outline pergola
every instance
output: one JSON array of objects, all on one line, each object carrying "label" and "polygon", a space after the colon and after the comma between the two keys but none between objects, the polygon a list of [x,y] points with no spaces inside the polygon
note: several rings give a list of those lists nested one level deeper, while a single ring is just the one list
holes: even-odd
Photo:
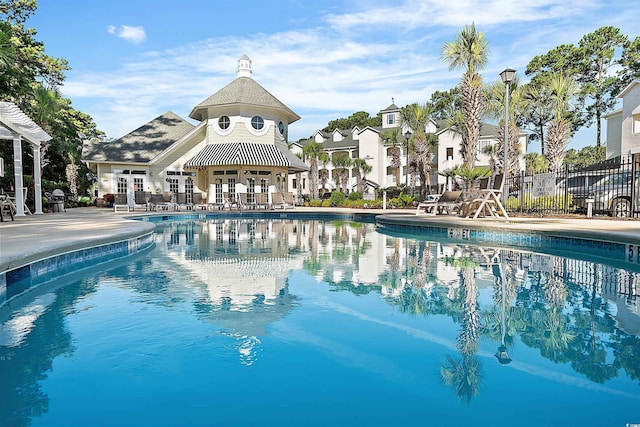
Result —
[{"label": "pergola", "polygon": [[51,136],[46,133],[43,129],[34,122],[19,108],[14,104],[10,102],[0,102],[0,140],[13,140],[15,186],[16,216],[24,216],[25,194],[23,180],[22,141],[24,139],[30,144],[33,150],[33,155],[35,214],[42,214],[42,201],[41,166],[40,147],[42,143],[50,140]]}]

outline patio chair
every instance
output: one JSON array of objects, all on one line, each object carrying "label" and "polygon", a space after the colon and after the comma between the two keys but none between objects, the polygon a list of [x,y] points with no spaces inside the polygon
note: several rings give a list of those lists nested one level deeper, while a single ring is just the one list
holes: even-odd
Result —
[{"label": "patio chair", "polygon": [[4,223],[4,217],[5,213],[8,214],[12,221],[14,221],[14,217],[16,212],[16,208],[13,203],[6,195],[2,194],[0,197],[0,221]]},{"label": "patio chair", "polygon": [[114,212],[118,212],[120,210],[124,210],[129,211],[129,207],[127,199],[127,194],[123,193],[119,193],[114,195],[114,202],[113,206]]},{"label": "patio chair", "polygon": [[456,190],[454,191],[446,191],[439,197],[433,200],[423,202],[419,203],[416,209],[416,215],[426,214],[435,215],[445,213],[450,214],[455,208],[459,208],[461,203],[460,198],[462,191]]},{"label": "patio chair", "polygon": [[481,214],[485,216],[489,216],[497,218],[502,217],[506,219],[510,219],[505,209],[500,200],[504,175],[499,174],[494,177],[493,185],[489,188],[480,190],[480,195],[469,202],[468,206],[465,208],[464,213],[461,209],[461,215],[467,217],[478,218]]}]

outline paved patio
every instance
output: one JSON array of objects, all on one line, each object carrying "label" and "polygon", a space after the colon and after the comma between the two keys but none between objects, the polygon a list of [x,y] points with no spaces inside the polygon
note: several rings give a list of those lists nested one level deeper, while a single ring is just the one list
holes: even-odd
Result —
[{"label": "paved patio", "polygon": [[[4,222],[0,224],[0,272],[7,271],[43,258],[66,252],[134,237],[147,233],[155,227],[151,223],[125,219],[133,213],[114,212],[110,209],[90,207],[69,209],[65,212],[17,217],[15,221]],[[418,224],[431,223],[438,226],[450,225],[467,228],[485,228],[518,231],[532,231],[574,237],[588,237],[603,240],[631,243],[640,245],[640,221],[591,218],[512,218],[508,221],[492,219],[464,219],[452,215],[420,216],[414,215],[415,210],[357,210],[334,208],[297,208],[285,212],[321,212],[376,213],[386,215],[389,221],[401,224]],[[148,215],[145,211],[132,214]]]}]

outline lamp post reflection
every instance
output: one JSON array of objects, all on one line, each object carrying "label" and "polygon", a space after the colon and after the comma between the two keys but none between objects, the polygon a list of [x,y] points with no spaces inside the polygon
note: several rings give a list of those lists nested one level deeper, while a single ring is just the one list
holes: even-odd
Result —
[{"label": "lamp post reflection", "polygon": [[512,360],[509,355],[505,344],[506,328],[505,314],[506,308],[506,288],[505,265],[505,253],[503,249],[500,254],[501,288],[501,345],[499,346],[495,356],[500,364],[504,365],[509,364]]}]

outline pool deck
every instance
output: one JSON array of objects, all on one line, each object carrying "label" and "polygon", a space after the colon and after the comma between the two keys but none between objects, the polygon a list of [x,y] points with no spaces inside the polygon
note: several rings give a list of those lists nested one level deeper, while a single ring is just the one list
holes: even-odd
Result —
[{"label": "pool deck", "polygon": [[[49,213],[41,215],[29,215],[0,223],[0,273],[55,255],[107,243],[112,243],[149,233],[155,227],[152,223],[127,219],[134,215],[149,215],[144,212],[114,212],[110,209],[90,207],[70,209],[61,213]],[[515,217],[507,221],[490,218],[472,219],[460,218],[452,215],[416,216],[413,210],[366,210],[331,208],[297,208],[285,211],[290,213],[303,212],[369,213],[385,215],[385,221],[397,224],[418,225],[422,224],[443,227],[448,226],[475,229],[497,229],[505,231],[530,232],[629,243],[640,245],[640,220],[622,220],[591,218],[529,218]],[[184,210],[182,214],[193,214]]]}]

